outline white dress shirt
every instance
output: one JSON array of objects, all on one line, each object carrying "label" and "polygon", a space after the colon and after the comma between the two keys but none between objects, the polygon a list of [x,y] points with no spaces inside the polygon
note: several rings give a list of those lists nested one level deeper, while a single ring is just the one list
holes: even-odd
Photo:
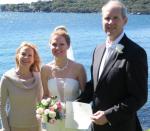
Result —
[{"label": "white dress shirt", "polygon": [[122,38],[124,36],[124,32],[122,32],[118,38],[114,41],[111,43],[110,43],[108,38],[106,41],[106,49],[102,59],[99,71],[99,79],[103,71],[104,67],[112,54],[113,53],[115,48],[116,48],[116,46]]}]

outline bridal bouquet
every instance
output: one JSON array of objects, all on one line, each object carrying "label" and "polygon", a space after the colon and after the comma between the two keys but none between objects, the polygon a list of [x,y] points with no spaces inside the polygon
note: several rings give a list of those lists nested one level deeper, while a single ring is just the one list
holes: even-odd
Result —
[{"label": "bridal bouquet", "polygon": [[36,115],[37,119],[43,120],[41,121],[44,123],[46,123],[47,122],[52,124],[56,122],[56,120],[60,120],[64,118],[65,106],[64,104],[57,100],[57,96],[53,97],[51,97],[44,99],[43,99],[38,103],[36,107],[37,107],[36,110]]}]

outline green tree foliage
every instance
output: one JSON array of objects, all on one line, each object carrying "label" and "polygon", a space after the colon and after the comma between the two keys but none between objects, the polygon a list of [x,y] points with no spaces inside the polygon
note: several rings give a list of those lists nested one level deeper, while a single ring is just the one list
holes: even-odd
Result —
[{"label": "green tree foliage", "polygon": [[[30,4],[10,4],[0,5],[1,11],[6,11],[23,12],[74,12],[85,13],[100,12],[103,4],[109,0],[59,0],[41,1],[40,0],[37,2],[33,2]],[[132,13],[150,14],[150,0],[122,0],[125,4],[127,7],[129,12]]]}]

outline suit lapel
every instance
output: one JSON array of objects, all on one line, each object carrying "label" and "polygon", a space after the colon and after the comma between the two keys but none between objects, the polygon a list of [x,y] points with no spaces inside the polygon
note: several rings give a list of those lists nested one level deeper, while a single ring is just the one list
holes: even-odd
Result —
[{"label": "suit lapel", "polygon": [[101,82],[106,76],[109,72],[112,67],[116,61],[119,53],[115,51],[114,51],[110,58],[109,59],[109,60],[106,64],[101,75],[99,82]]},{"label": "suit lapel", "polygon": [[96,87],[98,80],[99,74],[99,70],[102,59],[105,49],[105,44],[103,44],[102,47],[97,48],[95,52],[94,58],[94,62],[93,67],[94,65],[93,70],[94,83],[94,87]]}]

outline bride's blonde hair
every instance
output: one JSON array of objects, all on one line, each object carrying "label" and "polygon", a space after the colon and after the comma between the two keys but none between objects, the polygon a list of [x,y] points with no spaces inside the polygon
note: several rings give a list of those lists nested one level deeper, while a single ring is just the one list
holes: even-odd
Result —
[{"label": "bride's blonde hair", "polygon": [[60,35],[60,36],[64,37],[69,47],[70,45],[70,37],[67,30],[65,26],[57,26],[52,33],[50,37],[49,43],[51,43],[51,38],[56,35]]}]

